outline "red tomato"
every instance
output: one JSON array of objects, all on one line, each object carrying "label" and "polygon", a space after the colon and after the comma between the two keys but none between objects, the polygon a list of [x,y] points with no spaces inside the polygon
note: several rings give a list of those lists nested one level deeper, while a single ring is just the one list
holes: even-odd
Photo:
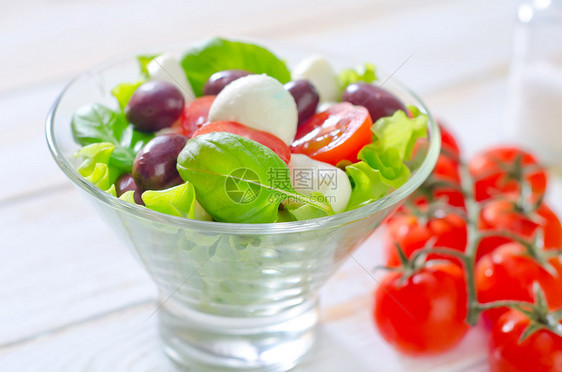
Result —
[{"label": "red tomato", "polygon": [[371,131],[372,121],[367,109],[361,106],[355,106],[345,102],[332,105],[328,110],[316,114],[299,126],[295,139],[291,146],[292,152],[305,154],[314,159],[334,165],[343,160],[357,161],[357,154],[362,147],[372,142],[373,135]]},{"label": "red tomato", "polygon": [[[494,147],[474,157],[468,164],[470,172],[475,181],[474,187],[475,197],[476,201],[482,201],[498,194],[511,192],[520,193],[521,189],[520,181],[517,178],[516,174],[519,170],[524,172],[523,179],[530,184],[535,201],[544,194],[547,182],[546,174],[543,169],[531,169],[531,167],[538,167],[536,159],[530,154],[520,149],[513,147]],[[515,170],[515,160],[520,157],[523,169]],[[528,170],[525,171],[526,166]]]},{"label": "red tomato", "polygon": [[460,159],[460,150],[457,142],[454,137],[449,131],[443,123],[438,118],[437,122],[440,128],[441,134],[441,152],[445,155],[450,157],[456,160]]},{"label": "red tomato", "polygon": [[[513,300],[533,302],[534,298],[533,289],[533,282],[538,281],[545,293],[547,301],[552,309],[562,308],[562,263],[559,258],[550,258],[549,263],[558,274],[556,277],[552,275],[527,254],[525,247],[518,243],[508,243],[485,255],[475,266],[475,278],[478,300],[483,303],[500,300]],[[488,324],[494,324],[502,314],[506,312],[507,308],[498,308],[485,311],[483,315]]]},{"label": "red tomato", "polygon": [[437,161],[433,171],[432,176],[440,180],[447,181],[460,185],[461,183],[461,179],[459,169],[459,165],[456,161],[444,154],[440,154]]},{"label": "red tomato", "polygon": [[182,118],[181,123],[182,130],[181,134],[191,138],[196,131],[205,123],[208,122],[208,117],[211,106],[216,96],[212,95],[207,96],[203,96],[194,100],[185,107]]},{"label": "red tomato", "polygon": [[458,265],[451,263],[435,263],[422,268],[407,279],[402,281],[402,272],[391,272],[384,277],[375,293],[375,300],[374,317],[375,323],[382,337],[400,352],[413,355],[426,355],[437,354],[447,350],[458,344],[469,328],[465,321],[467,313],[467,298],[464,275],[462,270]]},{"label": "red tomato", "polygon": [[[478,227],[481,231],[494,230],[511,232],[523,238],[530,238],[534,236],[538,228],[542,228],[545,248],[557,248],[562,246],[562,226],[558,218],[546,204],[542,204],[530,215],[518,209],[513,197],[504,199],[492,200],[487,201],[483,206],[480,212]],[[484,255],[492,251],[499,246],[512,240],[500,236],[484,237],[479,244],[477,255],[477,260]]]},{"label": "red tomato", "polygon": [[523,342],[519,343],[520,337],[529,325],[531,321],[523,314],[514,310],[510,310],[502,316],[492,330],[489,348],[489,358],[490,372],[562,372],[562,338],[549,330],[542,329],[534,333],[527,338]]},{"label": "red tomato", "polygon": [[[457,214],[453,213],[446,213],[438,209],[433,215],[420,218],[413,215],[396,215],[388,224],[386,235],[385,249],[387,257],[387,266],[400,266],[400,259],[396,247],[397,243],[408,257],[411,257],[413,253],[425,247],[430,239],[436,239],[433,245],[440,248],[449,248],[457,251],[464,252],[467,244],[467,225],[465,220]],[[433,254],[428,256],[428,259],[439,258],[444,258],[458,262],[450,256]]]},{"label": "red tomato", "polygon": [[267,132],[253,129],[239,123],[231,121],[215,121],[204,125],[197,130],[193,135],[193,137],[204,134],[214,132],[229,132],[255,141],[269,148],[273,151],[287,164],[290,162],[291,154],[290,148],[279,138]]}]

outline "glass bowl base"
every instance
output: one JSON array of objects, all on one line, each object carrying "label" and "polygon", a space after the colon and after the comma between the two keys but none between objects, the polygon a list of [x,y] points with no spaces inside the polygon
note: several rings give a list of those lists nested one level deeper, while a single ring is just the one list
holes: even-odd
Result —
[{"label": "glass bowl base", "polygon": [[318,319],[318,314],[316,301],[309,301],[275,316],[236,318],[208,314],[177,307],[171,298],[158,312],[160,335],[164,345],[164,352],[177,364],[198,371],[231,371],[276,372],[288,371],[296,365],[314,344]]}]

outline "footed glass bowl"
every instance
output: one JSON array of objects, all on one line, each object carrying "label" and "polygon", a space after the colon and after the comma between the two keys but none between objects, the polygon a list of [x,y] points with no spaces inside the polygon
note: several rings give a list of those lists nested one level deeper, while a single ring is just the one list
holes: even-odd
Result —
[{"label": "footed glass bowl", "polygon": [[[426,179],[434,167],[440,148],[439,129],[425,106],[414,94],[397,82],[390,79],[383,85],[407,104],[414,104],[428,115],[429,142],[423,161],[418,164],[407,183],[378,201],[352,211],[314,220],[268,224],[243,224],[197,221],[162,214],[120,200],[93,186],[76,172],[77,164],[73,155],[79,147],[72,138],[70,123],[72,115],[80,106],[96,102],[118,108],[109,90],[118,83],[137,80],[138,68],[134,56],[129,56],[83,74],[70,83],[56,100],[47,118],[46,134],[51,153],[59,166],[128,246],[150,274],[158,287],[160,299],[157,311],[161,338],[166,352],[175,362],[198,370],[285,371],[295,366],[314,343],[317,321],[317,299],[319,289],[343,262],[382,222],[396,207]],[[292,65],[310,53],[305,51],[273,46],[272,51]],[[336,69],[356,65],[355,61],[329,57]],[[190,45],[176,45],[163,50],[180,56]]]}]

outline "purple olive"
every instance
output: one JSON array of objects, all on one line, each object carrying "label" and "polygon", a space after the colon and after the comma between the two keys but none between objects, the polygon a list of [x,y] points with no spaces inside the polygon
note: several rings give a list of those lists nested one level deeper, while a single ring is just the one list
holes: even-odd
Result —
[{"label": "purple olive", "polygon": [[166,134],[154,138],[145,145],[139,152],[134,160],[132,172],[133,177],[136,184],[141,191],[152,190],[160,190],[169,188],[184,183],[177,170],[177,158],[179,154],[184,147],[188,139],[184,136],[179,134]]},{"label": "purple olive", "polygon": [[216,95],[227,85],[231,82],[239,78],[250,75],[251,72],[244,70],[233,69],[231,70],[226,70],[217,72],[211,75],[205,84],[203,90],[203,95]]},{"label": "purple olive", "polygon": [[343,94],[342,100],[350,103],[354,105],[359,105],[364,107],[369,111],[372,121],[375,122],[382,117],[391,116],[398,110],[402,110],[406,113],[406,108],[402,102],[389,92],[384,89],[371,84],[359,82],[361,83],[354,83],[347,86]]},{"label": "purple olive", "polygon": [[141,195],[142,194],[135,182],[133,176],[130,174],[124,174],[115,182],[116,192],[117,197],[119,197],[128,191],[133,191],[134,200],[136,204],[144,205]]},{"label": "purple olive", "polygon": [[125,109],[126,118],[137,130],[145,132],[154,132],[169,127],[180,118],[184,109],[184,99],[182,93],[174,85],[167,82],[159,81],[150,81],[139,86],[135,91]]},{"label": "purple olive", "polygon": [[300,80],[290,81],[284,85],[285,89],[292,95],[296,102],[298,114],[298,126],[315,114],[319,101],[319,96],[314,86],[307,80],[302,79]]}]

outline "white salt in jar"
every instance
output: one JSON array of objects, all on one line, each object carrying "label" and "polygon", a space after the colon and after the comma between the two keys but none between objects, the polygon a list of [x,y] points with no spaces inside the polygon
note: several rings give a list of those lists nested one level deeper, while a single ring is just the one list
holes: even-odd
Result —
[{"label": "white salt in jar", "polygon": [[551,165],[562,165],[562,0],[536,0],[520,6],[518,12],[518,23],[515,30],[514,51],[510,72],[507,113],[505,127],[510,139],[521,144],[538,155],[542,162]]}]

